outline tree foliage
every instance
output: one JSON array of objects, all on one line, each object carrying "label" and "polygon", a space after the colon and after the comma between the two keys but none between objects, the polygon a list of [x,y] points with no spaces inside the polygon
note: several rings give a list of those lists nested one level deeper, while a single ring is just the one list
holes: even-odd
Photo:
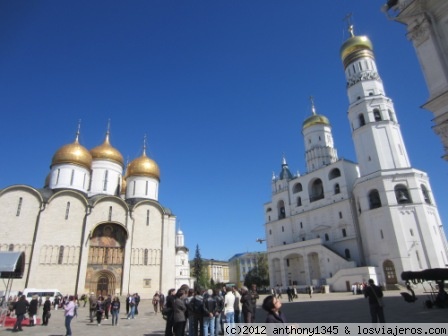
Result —
[{"label": "tree foliage", "polygon": [[265,253],[260,253],[257,257],[257,261],[256,266],[249,271],[245,276],[244,285],[250,288],[251,284],[256,284],[258,288],[269,287],[270,282],[269,281],[269,272],[268,268],[267,257]]},{"label": "tree foliage", "polygon": [[202,288],[207,287],[208,280],[206,274],[204,274],[203,263],[203,261],[200,252],[199,245],[196,245],[195,257],[193,261],[193,276],[194,276],[196,280],[195,284],[195,288],[202,287]]}]

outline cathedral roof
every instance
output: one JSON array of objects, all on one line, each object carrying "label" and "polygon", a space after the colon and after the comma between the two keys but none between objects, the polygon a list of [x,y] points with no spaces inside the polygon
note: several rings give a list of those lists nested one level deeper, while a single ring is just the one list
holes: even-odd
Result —
[{"label": "cathedral roof", "polygon": [[117,163],[123,166],[124,162],[123,157],[119,151],[112,146],[111,145],[109,139],[109,131],[107,131],[105,140],[104,140],[103,144],[100,145],[94,148],[90,151],[90,153],[93,159],[106,160],[112,161]]}]

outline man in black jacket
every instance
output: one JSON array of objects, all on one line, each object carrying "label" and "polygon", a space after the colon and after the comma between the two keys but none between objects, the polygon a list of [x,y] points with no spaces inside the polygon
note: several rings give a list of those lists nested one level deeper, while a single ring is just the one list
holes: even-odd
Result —
[{"label": "man in black jacket", "polygon": [[252,284],[250,294],[251,295],[252,311],[251,321],[247,321],[246,323],[255,323],[256,305],[257,300],[259,299],[259,295],[257,291],[257,287],[256,284]]},{"label": "man in black jacket", "polygon": [[208,335],[210,329],[210,335],[215,336],[215,317],[219,315],[219,310],[218,303],[216,299],[216,294],[210,288],[204,297],[203,302],[203,309],[204,313],[203,322],[203,335]]},{"label": "man in black jacket", "polygon": [[252,315],[253,311],[252,302],[252,298],[250,293],[247,287],[243,286],[241,289],[242,293],[242,296],[240,301],[242,304],[242,309],[243,319],[244,323],[251,323],[252,321]]},{"label": "man in black jacket", "polygon": [[380,324],[385,322],[382,299],[383,295],[381,288],[375,285],[373,279],[369,279],[368,285],[364,290],[364,294],[365,298],[368,298],[371,317],[373,323],[377,323],[379,319]]},{"label": "man in black jacket", "polygon": [[22,295],[18,301],[14,304],[14,308],[17,318],[16,322],[13,328],[12,332],[22,331],[22,322],[29,306],[29,304],[27,300],[25,295]]}]

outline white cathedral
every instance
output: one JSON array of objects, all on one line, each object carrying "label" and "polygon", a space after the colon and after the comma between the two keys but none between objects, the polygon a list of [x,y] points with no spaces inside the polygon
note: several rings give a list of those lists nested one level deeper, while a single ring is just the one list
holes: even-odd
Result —
[{"label": "white cathedral", "polygon": [[386,94],[377,69],[371,41],[365,36],[354,36],[353,27],[349,27],[351,35],[341,47],[341,56],[345,72],[349,103],[348,116],[358,163],[338,158],[334,144],[330,121],[323,115],[317,114],[312,102],[312,115],[303,122],[302,133],[304,138],[307,174],[292,176],[284,157],[280,174],[272,177],[272,200],[264,205],[266,239],[271,286],[319,286],[328,285],[332,291],[349,291],[353,283],[366,281],[371,278],[388,288],[402,282],[401,272],[444,267],[448,264],[446,238],[427,174],[411,166],[392,101]]},{"label": "white cathedral", "polygon": [[110,133],[108,129],[103,143],[89,151],[79,143],[79,128],[75,141],[60,148],[54,154],[44,188],[39,189],[25,185],[13,185],[0,190],[0,251],[24,251],[26,259],[24,277],[13,281],[13,289],[20,290],[27,288],[57,288],[64,294],[78,294],[89,293],[119,295],[138,292],[142,298],[151,298],[158,289],[166,293],[168,289],[189,282],[188,250],[184,245],[183,231],[176,231],[176,218],[170,210],[158,202],[160,171],[157,163],[146,155],[146,143],[141,156],[128,163],[126,169],[121,153],[110,144]]}]

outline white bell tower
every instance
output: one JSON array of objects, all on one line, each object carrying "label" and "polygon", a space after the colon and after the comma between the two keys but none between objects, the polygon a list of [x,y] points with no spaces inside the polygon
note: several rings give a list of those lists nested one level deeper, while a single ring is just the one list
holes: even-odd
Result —
[{"label": "white bell tower", "polygon": [[371,42],[366,36],[353,36],[353,26],[349,26],[351,37],[341,46],[341,55],[345,70],[348,98],[350,104],[348,114],[361,176],[365,176],[381,170],[407,168],[411,166],[391,99],[386,96],[382,81],[378,73]]}]

